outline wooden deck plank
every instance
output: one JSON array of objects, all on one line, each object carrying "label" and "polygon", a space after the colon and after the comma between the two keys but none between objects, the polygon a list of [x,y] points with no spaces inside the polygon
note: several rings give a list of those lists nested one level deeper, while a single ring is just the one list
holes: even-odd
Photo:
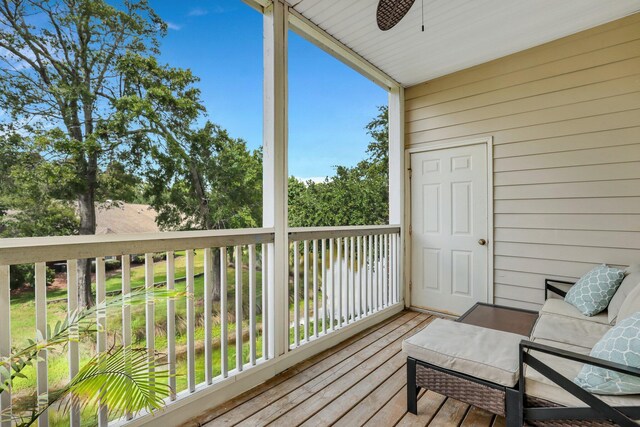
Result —
[{"label": "wooden deck plank", "polygon": [[220,406],[206,416],[197,419],[197,425],[216,420],[216,424],[225,425],[232,425],[242,421],[298,387],[357,354],[379,340],[393,333],[418,317],[419,313],[411,312],[403,312],[402,314],[385,323],[381,327],[366,331],[332,348],[297,365],[229,402]]},{"label": "wooden deck plank", "polygon": [[352,400],[351,395],[347,393],[341,400],[347,404],[351,405],[351,409],[347,412],[343,414],[339,413],[335,414],[335,418],[339,418],[334,425],[337,427],[350,427],[358,425],[363,425],[372,415],[376,411],[384,405],[396,394],[402,390],[405,390],[406,382],[406,361],[405,365],[388,378],[385,382],[381,384],[370,394],[363,399],[357,402]]},{"label": "wooden deck plank", "polygon": [[[431,421],[436,415],[446,400],[446,397],[432,391],[427,391],[420,396],[418,400],[418,416],[407,412],[397,425],[397,427],[428,426]],[[406,393],[406,388],[402,390]]]},{"label": "wooden deck plank", "polygon": [[[365,373],[357,383],[346,383],[349,388],[345,390],[338,381],[323,390],[322,395],[327,397],[323,399],[314,399],[312,405],[299,406],[282,417],[281,420],[286,424],[288,420],[302,420],[304,416],[308,416],[309,425],[331,425],[356,404],[366,397],[398,370],[405,372],[404,368],[407,357],[402,351],[402,337],[392,345],[397,351],[393,356],[370,373]],[[418,327],[423,328],[433,320],[432,316]],[[311,418],[311,412],[319,405],[319,410]],[[406,336],[412,336],[415,331],[410,331]]]},{"label": "wooden deck plank", "polygon": [[467,413],[460,427],[487,427],[491,426],[493,421],[494,415],[487,411],[476,407],[471,407]]},{"label": "wooden deck plank", "polygon": [[418,396],[418,415],[408,414],[406,410],[406,357],[401,350],[402,340],[420,330],[432,320],[430,316],[413,312],[403,312],[397,316],[358,334],[342,343],[291,368],[261,385],[193,420],[192,425],[222,426],[227,425],[257,426],[270,425],[298,426],[303,424],[309,426],[397,426],[401,427],[418,426],[505,427],[504,417],[497,417],[485,411],[430,391],[421,390]]},{"label": "wooden deck plank", "polygon": [[296,416],[294,424],[303,421],[307,418],[306,414],[313,414],[322,408],[324,402],[331,401],[334,397],[324,389],[329,386],[332,391],[349,388],[349,384],[353,384],[366,376],[386,361],[398,353],[402,340],[406,337],[412,335],[414,331],[429,320],[430,316],[421,314],[386,336],[368,346],[341,363],[274,402],[269,403],[265,408],[244,420],[242,424],[251,426],[268,424],[276,420],[278,425],[286,424],[283,417],[288,411],[293,411]]},{"label": "wooden deck plank", "polygon": [[434,418],[429,425],[432,427],[447,427],[460,425],[466,414],[469,408],[469,405],[454,399],[447,398],[447,399]]},{"label": "wooden deck plank", "polygon": [[406,414],[407,402],[407,394],[405,389],[402,389],[368,420],[364,425],[368,427],[393,426]]},{"label": "wooden deck plank", "polygon": [[414,317],[418,314],[404,311],[351,337],[337,345],[306,360],[281,373],[262,384],[218,406],[204,416],[194,419],[193,425],[201,425],[225,414],[231,410],[250,400],[281,383],[293,377],[299,373],[309,368],[317,365],[324,360],[342,350],[355,344],[377,332],[379,333],[393,329],[399,326],[407,320]]},{"label": "wooden deck plank", "polygon": [[496,416],[493,421],[492,427],[506,427],[506,421],[504,417],[500,416]]}]

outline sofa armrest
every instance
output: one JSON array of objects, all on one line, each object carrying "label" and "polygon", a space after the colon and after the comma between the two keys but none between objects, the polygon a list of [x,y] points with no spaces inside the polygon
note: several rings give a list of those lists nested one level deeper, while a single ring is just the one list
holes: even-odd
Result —
[{"label": "sofa armrest", "polygon": [[[520,344],[520,380],[518,386],[523,413],[523,420],[557,420],[561,419],[598,420],[611,420],[617,425],[625,427],[638,427],[634,420],[640,418],[640,407],[636,406],[622,407],[613,407],[586,390],[576,384],[570,379],[563,376],[552,367],[530,354],[529,349],[569,360],[611,370],[636,377],[640,377],[640,369],[549,346],[524,340]],[[577,407],[529,408],[524,406],[525,386],[524,370],[526,365],[538,372],[564,390],[587,405],[589,407]]]},{"label": "sofa armrest", "polygon": [[560,280],[551,279],[547,278],[545,281],[545,300],[548,299],[548,292],[550,291],[562,297],[566,296],[567,292],[553,285],[554,284],[561,284],[572,285],[576,283],[575,282]]},{"label": "sofa armrest", "polygon": [[640,377],[640,369],[617,363],[608,361],[590,356],[562,349],[525,340],[522,340],[520,344],[521,353],[527,350],[533,350],[570,360],[618,372],[636,377]]}]

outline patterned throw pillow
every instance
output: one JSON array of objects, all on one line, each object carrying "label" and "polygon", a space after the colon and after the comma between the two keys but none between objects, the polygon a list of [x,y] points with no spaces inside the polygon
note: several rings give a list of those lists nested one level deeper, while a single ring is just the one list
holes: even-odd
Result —
[{"label": "patterned throw pillow", "polygon": [[[590,355],[597,358],[626,365],[631,367],[640,368],[640,311],[621,321],[606,333],[593,348]],[[575,383],[588,391],[597,394],[617,395],[632,394],[640,394],[640,378],[597,367],[585,365],[575,379]]]},{"label": "patterned throw pillow", "polygon": [[576,307],[580,312],[586,316],[593,316],[606,309],[611,299],[620,285],[624,277],[624,270],[614,268],[603,264],[596,267],[583,276],[576,284],[572,286],[564,300]]}]

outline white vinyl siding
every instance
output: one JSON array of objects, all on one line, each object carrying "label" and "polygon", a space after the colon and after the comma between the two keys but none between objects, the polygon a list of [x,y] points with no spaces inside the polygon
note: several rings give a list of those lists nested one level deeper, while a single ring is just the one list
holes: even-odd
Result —
[{"label": "white vinyl siding", "polygon": [[637,14],[543,45],[406,89],[406,148],[446,141],[492,136],[494,143],[494,274],[496,303],[538,310],[544,299],[544,277],[575,279],[599,262],[620,265],[640,262],[640,18]]}]

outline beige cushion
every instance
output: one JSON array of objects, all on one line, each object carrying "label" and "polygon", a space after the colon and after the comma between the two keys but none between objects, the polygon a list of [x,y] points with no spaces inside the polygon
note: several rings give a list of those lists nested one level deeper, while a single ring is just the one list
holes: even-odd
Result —
[{"label": "beige cushion", "polygon": [[584,348],[590,350],[611,327],[610,325],[591,321],[578,319],[566,316],[547,313],[542,313],[538,319],[531,334],[532,339],[539,338],[561,344],[567,344]]},{"label": "beige cushion", "polygon": [[548,299],[540,310],[541,313],[546,313],[559,315],[577,319],[605,324],[609,324],[607,312],[602,312],[590,317],[584,315],[574,306],[561,299]]},{"label": "beige cushion", "polygon": [[619,312],[617,320],[618,321],[624,320],[635,313],[640,311],[640,286],[636,286],[627,296],[621,306]]},{"label": "beige cushion", "polygon": [[512,387],[516,384],[518,377],[519,363],[518,354],[520,341],[528,337],[519,335],[461,323],[443,319],[436,319],[423,330],[403,342],[403,351],[410,357],[447,369],[466,374],[505,386]]},{"label": "beige cushion", "polygon": [[[570,407],[582,407],[587,406],[583,402],[564,390],[547,378],[543,376],[533,369],[527,366],[525,369],[525,392],[529,395]],[[580,363],[571,361],[547,354],[532,351],[531,354],[541,361],[572,381],[581,369],[583,365]],[[640,405],[640,395],[634,395],[618,396],[610,395],[605,396],[595,395],[610,405],[617,406],[633,406]],[[556,346],[563,349],[571,350],[571,348],[561,345]]]},{"label": "beige cushion", "polygon": [[615,324],[620,311],[623,304],[634,289],[638,288],[640,283],[640,264],[635,264],[630,266],[625,270],[626,275],[618,289],[611,300],[607,309],[609,324]]}]

